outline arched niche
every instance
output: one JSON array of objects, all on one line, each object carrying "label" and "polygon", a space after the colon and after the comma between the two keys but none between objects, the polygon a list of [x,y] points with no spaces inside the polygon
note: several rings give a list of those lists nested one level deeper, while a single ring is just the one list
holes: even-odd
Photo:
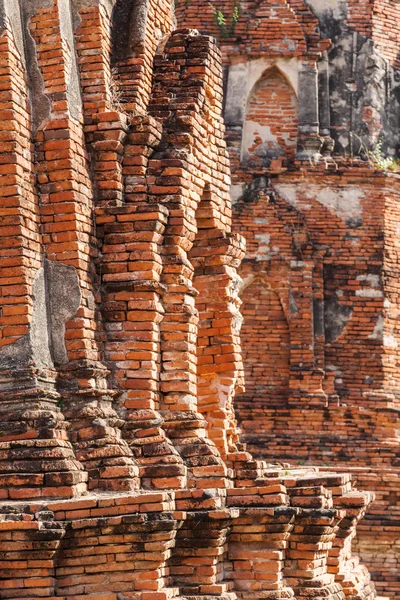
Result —
[{"label": "arched niche", "polygon": [[245,286],[240,295],[242,302],[241,312],[244,319],[241,331],[241,340],[245,379],[245,392],[236,398],[239,418],[243,427],[244,434],[256,433],[258,429],[262,432],[264,410],[269,408],[286,405],[289,393],[290,355],[290,339],[289,326],[283,305],[278,292],[264,280],[251,278],[249,284]]},{"label": "arched niche", "polygon": [[273,159],[280,158],[294,159],[296,151],[298,132],[298,102],[296,94],[288,79],[277,67],[273,66],[264,73],[254,86],[247,101],[242,140],[241,161],[244,166],[261,167],[268,167]]}]

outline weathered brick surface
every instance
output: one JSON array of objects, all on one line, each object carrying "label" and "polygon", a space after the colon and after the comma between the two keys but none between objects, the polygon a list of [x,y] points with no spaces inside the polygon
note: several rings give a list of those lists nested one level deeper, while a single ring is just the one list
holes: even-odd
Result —
[{"label": "weathered brick surface", "polygon": [[[357,525],[374,497],[370,492],[357,492],[348,476],[310,468],[288,468],[254,460],[241,444],[234,411],[235,393],[244,391],[240,333],[239,267],[245,252],[244,238],[232,230],[229,163],[222,113],[221,54],[212,38],[187,29],[172,31],[173,16],[170,3],[96,0],[5,0],[0,3],[1,28],[0,55],[1,190],[0,263],[3,279],[1,283],[0,534],[0,598],[4,599],[131,600],[296,598],[371,600],[377,596],[368,572],[350,552]],[[298,36],[298,53],[305,49],[302,27],[318,45],[307,18],[296,24],[290,8],[278,11]],[[288,123],[295,106],[290,88],[277,77],[287,97]],[[265,27],[253,42],[261,45]]]},{"label": "weathered brick surface", "polygon": [[[233,229],[246,238],[246,255],[239,272],[243,280],[240,292],[244,322],[241,333],[246,390],[237,397],[238,417],[250,450],[259,458],[287,461],[294,465],[319,464],[327,468],[350,467],[363,489],[376,490],[377,500],[359,529],[357,548],[372,571],[380,591],[397,599],[400,593],[398,532],[398,452],[399,302],[398,295],[399,261],[398,234],[399,174],[386,173],[368,160],[368,153],[381,139],[384,154],[398,157],[398,110],[399,4],[390,0],[328,2],[293,0],[240,2],[240,17],[228,36],[204,1],[180,2],[177,7],[178,23],[217,35],[221,45],[225,77],[225,108],[226,138],[232,166]],[[229,24],[235,3],[219,2],[214,4]]]}]

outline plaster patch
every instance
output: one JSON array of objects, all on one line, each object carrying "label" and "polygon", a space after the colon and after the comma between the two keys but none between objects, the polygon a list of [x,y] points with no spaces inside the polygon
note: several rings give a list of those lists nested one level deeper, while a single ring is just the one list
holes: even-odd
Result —
[{"label": "plaster patch", "polygon": [[41,70],[39,66],[36,47],[36,43],[29,29],[30,21],[36,13],[38,9],[50,8],[53,4],[52,0],[20,0],[21,13],[25,35],[25,56],[30,86],[30,100],[32,107],[32,127],[35,132],[51,115],[51,102],[49,98],[45,93],[45,85]]},{"label": "plaster patch", "polygon": [[267,260],[271,259],[270,236],[270,234],[256,234],[255,239],[259,241],[259,246],[255,257],[257,261]]},{"label": "plaster patch", "polygon": [[305,4],[306,4],[311,8],[315,15],[322,19],[327,18],[332,18],[338,20],[345,18],[346,14],[345,3],[343,0],[305,0]]},{"label": "plaster patch", "polygon": [[57,364],[62,364],[68,362],[68,357],[65,345],[65,322],[73,317],[81,303],[81,295],[78,276],[74,267],[45,259],[43,266],[38,271],[32,286],[32,317],[28,333],[16,341],[2,348],[0,352],[0,368],[14,368],[23,367],[32,360],[37,367],[53,367],[53,361]]},{"label": "plaster patch", "polygon": [[363,274],[365,275],[360,275],[356,277],[357,281],[365,281],[369,283],[372,287],[379,287],[380,283],[380,276],[375,274]]},{"label": "plaster patch", "polygon": [[377,321],[377,322],[372,333],[368,336],[368,339],[371,339],[382,342],[383,338],[384,319],[382,315],[379,315]]},{"label": "plaster patch", "polygon": [[331,343],[337,340],[344,332],[353,312],[352,307],[346,304],[340,304],[336,294],[328,297],[325,302],[324,320],[325,326],[325,337],[327,343]]},{"label": "plaster patch", "polygon": [[66,71],[68,77],[67,84],[67,94],[69,102],[69,108],[72,117],[78,120],[81,116],[82,103],[79,78],[77,58],[75,48],[73,29],[73,24],[70,0],[58,0],[58,5],[60,17],[60,31],[64,42],[68,48],[68,57],[69,67]]},{"label": "plaster patch", "polygon": [[68,362],[68,357],[65,345],[65,323],[74,316],[81,303],[81,294],[78,276],[76,270],[73,266],[46,260],[45,262],[47,286],[48,316],[50,326],[51,348],[55,364],[64,364]]},{"label": "plaster patch", "polygon": [[297,313],[298,311],[298,306],[295,299],[292,289],[290,289],[289,294],[289,310],[291,315],[293,315]]},{"label": "plaster patch", "polygon": [[241,184],[232,184],[230,188],[230,195],[232,203],[232,204],[236,204],[238,201],[242,196],[245,190],[245,186]]},{"label": "plaster patch", "polygon": [[362,214],[362,206],[361,202],[365,196],[365,192],[358,188],[341,189],[339,190],[326,188],[322,189],[318,186],[314,185],[309,185],[305,188],[289,184],[277,184],[275,187],[278,193],[282,195],[292,206],[304,210],[308,210],[312,208],[311,200],[316,201],[327,208],[330,213],[345,221],[351,217],[360,217]]},{"label": "plaster patch", "polygon": [[38,270],[32,285],[32,316],[28,333],[16,341],[3,347],[0,352],[0,368],[23,368],[28,362],[33,361],[37,367],[50,367],[53,365],[50,351],[47,321],[46,292],[45,285],[45,271],[43,267]]},{"label": "plaster patch", "polygon": [[233,65],[229,68],[227,88],[226,101],[224,113],[225,122],[230,124],[237,123],[243,123],[246,101],[248,93],[247,85],[248,73],[248,69],[247,65],[241,64]]},{"label": "plaster patch", "polygon": [[396,338],[392,335],[384,335],[383,338],[383,346],[387,348],[391,348],[394,349],[398,347],[398,342]]},{"label": "plaster patch", "polygon": [[370,298],[376,298],[383,297],[383,292],[380,290],[373,289],[369,288],[364,288],[366,289],[356,290],[355,295],[359,297]]},{"label": "plaster patch", "polygon": [[[252,154],[261,155],[266,154],[268,150],[268,142],[275,146],[277,143],[277,136],[271,132],[270,126],[266,125],[262,125],[254,121],[247,120],[244,127],[242,143],[243,153],[242,158],[246,158]],[[258,143],[258,137],[260,141]]]}]

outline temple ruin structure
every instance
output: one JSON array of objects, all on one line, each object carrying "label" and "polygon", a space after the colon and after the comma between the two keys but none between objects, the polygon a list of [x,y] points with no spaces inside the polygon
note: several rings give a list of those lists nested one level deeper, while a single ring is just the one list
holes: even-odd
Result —
[{"label": "temple ruin structure", "polygon": [[245,236],[248,250],[239,272],[243,280],[239,293],[243,312],[242,344],[247,390],[237,396],[238,415],[248,447],[256,457],[299,465],[318,464],[328,468],[346,468],[352,471],[362,489],[375,490],[378,498],[358,529],[357,550],[373,575],[378,589],[393,598],[400,598],[399,408],[400,346],[400,182],[398,170],[400,95],[400,4],[392,0],[277,0],[236,1],[178,0],[178,23],[218,36],[223,55],[226,138],[232,166],[233,230]]},{"label": "temple ruin structure", "polygon": [[[355,490],[350,476],[308,466],[288,467],[268,461],[257,461],[241,446],[233,405],[235,393],[244,394],[240,338],[240,278],[237,271],[245,251],[244,237],[232,232],[229,159],[224,138],[221,55],[213,38],[189,29],[175,30],[173,9],[168,0],[0,0],[0,599],[183,600],[371,600],[377,596],[368,571],[352,553],[351,542],[374,494]],[[376,182],[392,182],[379,174]],[[322,380],[322,368],[312,378]]]}]

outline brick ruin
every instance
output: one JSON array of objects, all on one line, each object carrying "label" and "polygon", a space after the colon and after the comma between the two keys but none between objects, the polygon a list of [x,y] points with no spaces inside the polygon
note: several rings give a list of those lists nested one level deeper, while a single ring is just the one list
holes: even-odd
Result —
[{"label": "brick ruin", "polygon": [[362,489],[375,490],[378,497],[359,528],[355,547],[372,574],[378,590],[394,598],[400,598],[400,452],[399,448],[400,306],[400,175],[387,169],[398,155],[400,100],[400,5],[392,0],[243,0],[237,20],[233,10],[240,5],[231,0],[213,3],[225,18],[223,25],[206,0],[178,1],[178,23],[217,35],[223,53],[226,138],[232,166],[233,230],[246,237],[247,252],[239,272],[243,280],[239,293],[244,321],[241,335],[247,390],[238,394],[236,406],[245,441],[255,457],[298,465],[317,464],[327,469],[341,467],[351,471]]},{"label": "brick ruin", "polygon": [[245,252],[244,238],[231,230],[230,171],[222,114],[221,55],[213,39],[188,29],[174,30],[174,16],[168,0],[0,0],[0,307],[0,599],[127,600],[257,600],[262,599],[371,600],[377,596],[368,571],[350,551],[355,532],[374,494],[355,490],[350,476],[308,466],[287,467],[254,460],[240,442],[233,406],[234,393],[244,394],[239,332],[242,320],[239,312],[241,281],[237,271]]}]

